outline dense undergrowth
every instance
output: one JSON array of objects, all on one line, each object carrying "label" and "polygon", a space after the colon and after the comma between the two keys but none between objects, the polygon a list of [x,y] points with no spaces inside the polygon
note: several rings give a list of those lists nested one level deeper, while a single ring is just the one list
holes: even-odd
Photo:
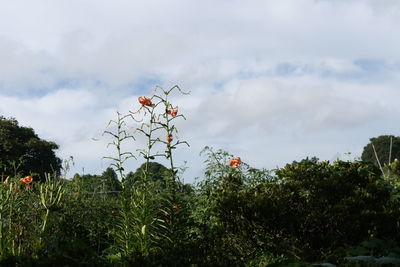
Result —
[{"label": "dense undergrowth", "polygon": [[[179,140],[173,121],[179,117],[178,108],[171,105],[168,98],[173,88],[151,98],[140,97],[141,110],[124,116],[118,113],[118,119],[110,123],[116,127],[105,132],[116,139],[110,144],[116,148],[116,156],[112,156],[114,170],[109,169],[101,176],[77,175],[71,180],[55,175],[47,175],[47,182],[36,181],[30,177],[12,176],[2,182],[0,189],[0,264],[6,266],[267,266],[310,266],[314,264],[330,263],[339,266],[369,266],[397,264],[400,256],[400,214],[399,185],[400,163],[396,161],[380,170],[368,163],[344,161],[331,162],[306,159],[272,171],[255,169],[226,152],[206,147],[204,151],[206,170],[203,180],[194,185],[184,185],[179,178],[179,171],[173,160],[173,150],[179,145],[188,143]],[[141,122],[136,131],[147,138],[148,147],[137,152],[146,161],[136,172],[125,175],[124,162],[138,155],[122,150],[124,142],[135,137],[124,129],[126,118]],[[166,158],[171,166],[165,167],[154,162],[158,156]],[[164,153],[159,153],[155,146],[163,146]],[[145,116],[140,120],[133,117],[139,114]]]}]

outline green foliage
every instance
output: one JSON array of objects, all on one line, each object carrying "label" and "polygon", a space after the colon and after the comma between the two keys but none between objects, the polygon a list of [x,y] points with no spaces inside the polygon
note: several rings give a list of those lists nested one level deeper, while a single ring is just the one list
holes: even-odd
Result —
[{"label": "green foliage", "polygon": [[75,174],[72,181],[79,189],[88,192],[99,192],[118,191],[122,191],[122,186],[115,171],[109,166],[101,175],[95,175],[87,174],[83,175]]},{"label": "green foliage", "polygon": [[[211,247],[203,246],[203,250],[207,251],[209,258],[218,265],[222,266],[239,262],[267,262],[266,255],[273,259],[282,255],[292,259],[301,259],[307,261],[318,261],[326,259],[337,262],[346,255],[336,250],[347,245],[354,245],[371,236],[399,240],[398,230],[399,204],[390,200],[391,191],[386,182],[381,178],[379,169],[360,162],[351,162],[337,161],[333,163],[319,162],[315,159],[307,159],[300,162],[295,162],[275,171],[276,176],[266,175],[262,171],[257,174],[249,173],[244,166],[238,170],[227,166],[227,159],[233,157],[224,151],[211,152],[207,161],[206,179],[200,185],[196,209],[194,211],[196,220],[198,237]],[[248,181],[256,178],[258,182],[245,182],[245,176]]]},{"label": "green foliage", "polygon": [[32,128],[23,127],[18,125],[18,122],[14,119],[7,119],[0,116],[0,174],[7,176],[15,176],[19,174],[23,176],[34,174],[38,175],[42,181],[45,179],[45,174],[55,172],[59,173],[61,168],[61,160],[56,157],[54,150],[58,149],[58,145],[53,142],[46,141],[41,139],[37,136]]},{"label": "green foliage", "polygon": [[251,168],[243,162],[238,169],[229,166],[229,161],[234,157],[227,152],[220,150],[214,152],[212,148],[206,147],[202,153],[207,155],[205,177],[197,186],[196,194],[192,197],[194,200],[191,216],[192,220],[191,237],[196,246],[192,253],[195,260],[199,265],[227,266],[232,265],[242,265],[247,261],[259,256],[262,251],[258,249],[252,237],[254,229],[250,222],[243,217],[243,211],[241,207],[243,204],[240,194],[260,182],[264,182],[272,178],[269,172]]},{"label": "green foliage", "polygon": [[10,255],[15,255],[18,249],[19,243],[16,239],[19,233],[19,229],[15,229],[13,226],[14,209],[18,209],[20,205],[20,201],[15,193],[18,187],[16,183],[12,181],[8,181],[8,183],[0,186],[0,259],[4,258]]},{"label": "green foliage", "polygon": [[259,223],[263,230],[264,234],[269,236],[269,246],[276,251],[283,251],[293,256],[308,260],[315,260],[341,246],[348,244],[356,244],[368,236],[372,235],[389,237],[388,232],[396,232],[397,227],[395,218],[391,214],[387,214],[385,208],[388,204],[390,192],[380,178],[378,170],[362,163],[337,161],[332,164],[328,162],[316,162],[312,160],[305,160],[298,163],[289,164],[275,172],[282,183],[274,184],[265,184],[247,192],[248,205],[244,208],[248,211],[245,217],[252,221]]},{"label": "green foliage", "polygon": [[[72,180],[54,179],[42,184],[34,182],[29,186],[19,184],[17,179],[10,179],[7,185],[0,185],[1,242],[0,257],[1,264],[14,265],[18,263],[22,265],[36,264],[53,265],[107,266],[114,265],[137,266],[311,266],[310,262],[330,262],[343,266],[351,266],[361,259],[377,261],[394,260],[398,257],[400,205],[399,200],[390,198],[395,193],[386,180],[381,178],[379,169],[365,163],[337,161],[333,163],[307,159],[289,164],[273,173],[252,168],[241,162],[238,168],[228,166],[232,155],[224,151],[207,149],[206,177],[191,190],[180,185],[177,191],[167,187],[161,190],[158,179],[150,179],[145,183],[139,179],[134,187],[120,191],[103,191],[100,183],[117,176],[112,169],[106,170],[102,176],[77,176]],[[161,174],[165,168],[153,163],[155,173]]]},{"label": "green foliage", "polygon": [[[374,148],[375,146],[376,153],[378,158],[381,165],[392,163],[396,158],[400,160],[400,137],[395,136],[391,135],[382,135],[382,136],[371,138],[369,143],[364,147],[361,157],[362,161],[373,163],[377,168],[380,164],[378,163],[375,155]],[[392,151],[390,154],[391,142],[392,138]],[[390,156],[390,162],[388,161]]]},{"label": "green foliage", "polygon": [[149,181],[159,184],[160,189],[166,187],[166,178],[169,174],[169,170],[161,164],[156,162],[145,162],[134,172],[129,172],[126,176],[125,180],[123,181],[124,187],[128,190],[134,188],[139,185],[144,183],[144,174],[147,170],[147,174]]},{"label": "green foliage", "polygon": [[117,245],[114,252],[110,258],[118,256],[124,261],[138,265],[149,264],[149,260],[155,258],[154,256],[159,252],[160,248],[161,240],[167,238],[166,233],[167,231],[166,222],[161,219],[161,210],[157,200],[160,200],[152,194],[153,192],[148,183],[134,189],[127,198],[121,199],[121,205],[117,227],[114,233]]}]

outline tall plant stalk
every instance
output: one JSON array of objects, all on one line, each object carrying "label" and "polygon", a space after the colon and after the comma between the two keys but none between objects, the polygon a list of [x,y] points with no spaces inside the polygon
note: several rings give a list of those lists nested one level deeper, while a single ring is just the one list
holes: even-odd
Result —
[{"label": "tall plant stalk", "polygon": [[[173,199],[175,199],[177,187],[176,167],[173,160],[172,151],[177,145],[188,142],[177,140],[172,143],[172,137],[177,131],[171,120],[185,116],[181,115],[176,116],[176,111],[173,115],[169,111],[174,106],[169,102],[168,95],[174,90],[178,90],[182,93],[179,87],[176,86],[166,91],[159,86],[152,97],[139,97],[138,100],[141,105],[137,111],[124,116],[118,113],[117,121],[111,121],[108,123],[117,125],[117,132],[106,131],[105,133],[113,136],[115,140],[109,144],[115,146],[120,157],[105,157],[114,160],[114,165],[119,171],[125,158],[121,157],[128,152],[121,152],[121,142],[130,137],[122,130],[123,120],[129,116],[136,122],[142,122],[140,126],[135,128],[135,133],[143,134],[146,139],[146,148],[136,150],[145,160],[145,166],[142,171],[140,183],[136,183],[133,191],[129,191],[121,201],[121,209],[120,220],[117,226],[116,239],[119,253],[138,263],[138,259],[148,258],[153,252],[159,248],[159,243],[169,239],[167,224],[172,222],[165,219],[166,214],[170,214],[162,206],[165,202],[159,192],[159,188],[156,187],[151,178],[150,167],[151,160],[153,160],[157,157],[164,157],[169,161],[171,177],[168,184],[172,184]],[[165,145],[163,153],[158,152],[156,147],[159,143]],[[167,136],[166,141],[159,138],[160,133]],[[161,95],[156,94],[160,88],[162,91]],[[139,115],[144,117],[140,120],[136,119]],[[170,210],[173,205],[169,205]]]},{"label": "tall plant stalk", "polygon": [[132,139],[135,140],[134,136],[127,133],[125,129],[126,124],[125,121],[126,118],[131,117],[131,114],[125,115],[120,114],[122,113],[117,112],[117,120],[110,120],[107,126],[108,127],[111,125],[115,125],[117,129],[115,133],[109,130],[104,130],[103,135],[107,134],[112,136],[114,138],[112,142],[108,143],[107,147],[114,146],[116,150],[116,156],[112,157],[110,156],[102,157],[104,158],[112,160],[111,164],[119,174],[120,179],[123,183],[125,177],[124,172],[124,164],[128,159],[133,158],[137,158],[130,152],[122,152],[122,143],[128,139]]}]

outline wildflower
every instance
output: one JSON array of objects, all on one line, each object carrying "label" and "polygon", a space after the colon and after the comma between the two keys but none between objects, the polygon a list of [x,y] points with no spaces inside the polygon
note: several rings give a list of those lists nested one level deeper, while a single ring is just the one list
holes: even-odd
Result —
[{"label": "wildflower", "polygon": [[138,100],[141,105],[142,103],[142,106],[147,106],[151,107],[152,105],[151,99],[147,97],[138,97]]},{"label": "wildflower", "polygon": [[178,112],[178,108],[174,108],[176,109],[167,109],[167,114],[172,115],[170,116],[175,117],[176,116]]},{"label": "wildflower", "polygon": [[241,162],[241,161],[240,157],[238,157],[230,160],[230,164],[229,165],[235,168],[239,168],[238,167]]},{"label": "wildflower", "polygon": [[167,138],[167,142],[170,143],[171,143],[173,139],[172,136],[173,135],[168,135]]},{"label": "wildflower", "polygon": [[32,176],[27,176],[25,177],[20,179],[20,184],[22,184],[29,185],[33,180]]},{"label": "wildflower", "polygon": [[175,213],[179,212],[180,208],[178,205],[174,205],[173,204],[172,209]]}]

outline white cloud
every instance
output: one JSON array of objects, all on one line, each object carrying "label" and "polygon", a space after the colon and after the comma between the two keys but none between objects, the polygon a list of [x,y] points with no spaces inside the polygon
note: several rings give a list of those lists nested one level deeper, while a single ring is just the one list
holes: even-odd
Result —
[{"label": "white cloud", "polygon": [[[336,62],[363,57],[377,57],[389,60],[400,60],[396,55],[400,37],[395,33],[400,23],[400,16],[373,11],[380,7],[387,9],[395,4],[389,1],[381,4],[374,4],[370,1],[313,1],[309,0],[291,1],[250,1],[245,3],[241,1],[177,1],[149,1],[145,2],[119,1],[42,1],[38,4],[18,1],[0,3],[0,28],[3,59],[0,65],[9,85],[53,86],[57,80],[70,79],[91,79],[105,82],[115,86],[128,83],[145,74],[154,73],[166,77],[175,68],[191,68],[205,62],[225,60],[243,61],[255,59],[281,61],[329,59]],[[11,76],[6,70],[13,71]]]}]

